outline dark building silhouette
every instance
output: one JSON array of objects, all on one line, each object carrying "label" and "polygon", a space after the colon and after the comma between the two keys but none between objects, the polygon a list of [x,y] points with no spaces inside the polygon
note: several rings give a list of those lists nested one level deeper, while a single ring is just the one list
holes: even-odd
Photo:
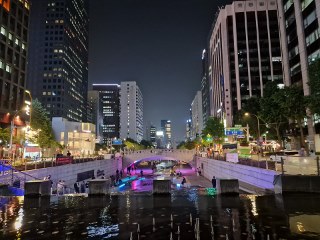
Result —
[{"label": "dark building silhouette", "polygon": [[28,86],[33,94],[33,98],[37,98],[47,110],[51,117],[62,117],[72,121],[83,122],[87,122],[87,102],[88,80],[88,2],[85,0],[32,0],[32,11],[30,20],[30,42],[28,70]]},{"label": "dark building silhouette", "polygon": [[101,143],[110,143],[112,138],[119,138],[120,132],[120,85],[116,84],[93,84],[92,88],[93,90],[89,92],[89,98],[93,103],[93,109],[96,109],[93,114],[93,123],[96,124],[97,137],[99,138]]},{"label": "dark building silhouette", "polygon": [[[29,10],[30,6],[28,1],[22,0],[13,0],[7,1],[0,1],[0,125],[7,126],[12,119],[13,115],[24,108],[24,100],[30,101],[29,95],[25,92],[26,88],[26,69],[28,45],[29,19]],[[21,125],[18,123],[14,123],[16,124]]]}]

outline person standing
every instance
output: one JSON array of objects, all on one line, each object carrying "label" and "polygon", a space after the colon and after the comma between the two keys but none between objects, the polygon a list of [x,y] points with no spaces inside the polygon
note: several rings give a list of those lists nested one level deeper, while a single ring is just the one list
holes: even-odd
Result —
[{"label": "person standing", "polygon": [[186,180],[184,176],[183,179],[181,183],[181,184],[183,187],[186,182]]},{"label": "person standing", "polygon": [[79,193],[80,191],[79,187],[79,183],[77,181],[76,183],[75,181],[74,186],[75,193]]},{"label": "person standing", "polygon": [[213,176],[211,182],[212,180],[212,187],[215,188],[216,188],[216,180],[215,176]]},{"label": "person standing", "polygon": [[83,181],[80,186],[80,189],[81,193],[85,193],[85,182]]}]

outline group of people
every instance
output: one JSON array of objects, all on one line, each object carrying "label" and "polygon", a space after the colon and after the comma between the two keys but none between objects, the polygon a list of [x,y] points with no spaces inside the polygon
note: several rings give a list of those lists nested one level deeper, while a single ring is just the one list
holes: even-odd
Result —
[{"label": "group of people", "polygon": [[88,187],[88,182],[83,181],[80,183],[81,182],[76,182],[74,183],[74,187],[75,193],[86,193],[89,186]]}]

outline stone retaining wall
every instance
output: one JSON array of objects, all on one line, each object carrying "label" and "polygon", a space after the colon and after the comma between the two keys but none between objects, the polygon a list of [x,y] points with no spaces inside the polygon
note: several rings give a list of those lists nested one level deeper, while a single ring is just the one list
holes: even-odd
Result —
[{"label": "stone retaining wall", "polygon": [[[117,169],[121,170],[122,166],[122,160],[114,159],[107,159],[105,160],[98,160],[89,162],[74,164],[69,164],[55,167],[51,167],[34,170],[27,171],[23,172],[31,176],[28,176],[19,172],[15,172],[13,175],[13,179],[14,181],[18,179],[20,180],[20,186],[23,188],[25,181],[29,181],[35,178],[42,179],[47,176],[51,174],[51,179],[54,183],[54,185],[60,180],[65,180],[65,185],[73,189],[73,185],[77,179],[77,174],[88,171],[93,170],[96,177],[97,176],[98,169],[101,174],[102,169],[107,179],[111,175],[115,175]],[[0,183],[11,183],[12,176],[11,171],[7,174],[0,176]],[[55,188],[55,186],[52,187]]]},{"label": "stone retaining wall", "polygon": [[202,175],[207,179],[211,180],[214,175],[217,178],[233,179],[237,179],[241,182],[243,182],[259,188],[273,191],[274,187],[273,182],[274,176],[279,174],[275,171],[262,169],[244,165],[222,161],[210,159],[199,157],[197,157],[196,162],[196,168],[201,167]]}]

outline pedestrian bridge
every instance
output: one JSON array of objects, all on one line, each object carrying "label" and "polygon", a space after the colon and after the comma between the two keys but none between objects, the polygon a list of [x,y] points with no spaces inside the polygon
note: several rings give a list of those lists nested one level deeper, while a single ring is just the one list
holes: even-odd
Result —
[{"label": "pedestrian bridge", "polygon": [[152,149],[152,150],[130,151],[128,151],[124,152],[123,161],[123,166],[125,167],[137,161],[141,161],[146,160],[144,161],[161,160],[171,160],[182,161],[190,163],[194,160],[195,152],[196,154],[195,150],[168,150],[156,149]]}]

